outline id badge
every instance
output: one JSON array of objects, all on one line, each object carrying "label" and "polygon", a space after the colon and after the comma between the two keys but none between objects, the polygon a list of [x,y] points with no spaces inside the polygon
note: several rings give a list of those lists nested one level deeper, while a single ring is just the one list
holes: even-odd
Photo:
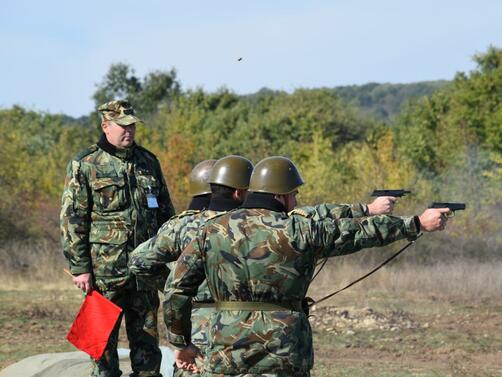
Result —
[{"label": "id badge", "polygon": [[153,208],[159,208],[159,207],[156,196],[154,194],[150,193],[149,193],[146,195],[147,199],[147,204],[148,208],[152,209]]}]

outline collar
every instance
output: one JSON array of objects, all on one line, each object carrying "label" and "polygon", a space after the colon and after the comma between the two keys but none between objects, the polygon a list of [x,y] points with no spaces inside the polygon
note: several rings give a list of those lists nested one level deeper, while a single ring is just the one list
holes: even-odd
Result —
[{"label": "collar", "polygon": [[188,209],[191,210],[198,210],[203,211],[209,208],[210,201],[211,197],[210,194],[206,194],[208,195],[201,195],[193,197],[189,205]]},{"label": "collar", "polygon": [[131,160],[136,146],[135,142],[131,147],[123,149],[117,148],[108,141],[104,133],[103,132],[97,144],[99,148],[112,155],[124,160]]},{"label": "collar", "polygon": [[246,199],[241,208],[261,208],[270,210],[278,212],[286,212],[286,209],[282,203],[281,203],[273,197],[273,194],[266,193],[252,192],[248,192]]},{"label": "collar", "polygon": [[212,196],[210,202],[209,206],[209,210],[218,211],[229,211],[237,208],[241,206],[243,204],[240,202],[236,201],[232,199],[216,196]]}]

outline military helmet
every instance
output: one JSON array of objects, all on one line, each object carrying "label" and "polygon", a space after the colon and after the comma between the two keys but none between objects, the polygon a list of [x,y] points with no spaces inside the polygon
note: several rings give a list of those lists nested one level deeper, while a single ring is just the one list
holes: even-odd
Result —
[{"label": "military helmet", "polygon": [[297,168],[292,161],[285,157],[279,156],[273,156],[264,159],[257,163],[254,169],[250,180],[249,191],[277,194],[287,194],[292,192],[300,186],[304,184],[304,182]]},{"label": "military helmet", "polygon": [[253,164],[247,159],[241,156],[235,155],[228,155],[218,160],[214,165],[209,178],[209,183],[221,185],[237,189],[248,189],[250,177],[253,170]]},{"label": "military helmet", "polygon": [[211,193],[210,186],[208,180],[212,169],[216,161],[215,159],[208,159],[210,160],[205,160],[197,164],[192,170],[189,176],[189,190],[191,196],[195,196],[207,194]]}]

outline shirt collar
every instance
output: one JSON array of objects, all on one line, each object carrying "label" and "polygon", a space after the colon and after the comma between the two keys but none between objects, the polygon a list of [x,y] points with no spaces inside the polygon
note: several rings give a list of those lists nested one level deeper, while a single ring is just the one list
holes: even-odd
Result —
[{"label": "shirt collar", "polygon": [[216,197],[212,196],[210,201],[209,208],[210,210],[219,211],[229,211],[237,208],[241,206],[242,203],[229,198],[220,197]]},{"label": "shirt collar", "polygon": [[124,160],[131,160],[136,146],[135,142],[131,147],[123,149],[117,148],[108,141],[104,133],[103,132],[97,144],[99,148],[112,155]]},{"label": "shirt collar", "polygon": [[286,212],[286,209],[283,204],[274,198],[273,194],[253,192],[248,192],[246,199],[241,207],[242,208],[260,208],[267,209],[278,212]]}]

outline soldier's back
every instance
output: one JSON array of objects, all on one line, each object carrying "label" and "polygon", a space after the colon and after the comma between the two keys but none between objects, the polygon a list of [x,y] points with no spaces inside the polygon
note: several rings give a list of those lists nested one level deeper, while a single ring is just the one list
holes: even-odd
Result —
[{"label": "soldier's back", "polygon": [[266,373],[277,372],[302,375],[311,369],[313,361],[312,353],[311,330],[306,316],[300,308],[312,276],[317,256],[309,238],[309,222],[296,219],[284,213],[261,209],[239,209],[208,222],[205,233],[205,247],[202,251],[206,266],[207,278],[219,310],[213,319],[210,328],[210,342],[208,355],[213,373]]}]

